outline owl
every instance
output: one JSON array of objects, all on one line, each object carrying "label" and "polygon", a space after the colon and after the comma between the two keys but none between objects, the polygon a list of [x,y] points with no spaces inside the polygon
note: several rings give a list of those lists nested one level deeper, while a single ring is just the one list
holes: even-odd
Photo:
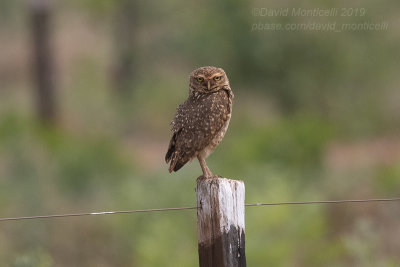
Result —
[{"label": "owl", "polygon": [[224,70],[220,68],[209,66],[196,69],[190,74],[189,94],[188,99],[182,104],[178,106],[176,114],[171,124],[173,134],[165,158],[167,164],[170,163],[169,172],[177,171],[190,161],[196,157],[199,161],[203,174],[202,178],[206,179],[215,178],[207,165],[205,160],[214,150],[222,140],[227,130],[231,118],[233,101],[234,95],[230,87],[228,78]]}]

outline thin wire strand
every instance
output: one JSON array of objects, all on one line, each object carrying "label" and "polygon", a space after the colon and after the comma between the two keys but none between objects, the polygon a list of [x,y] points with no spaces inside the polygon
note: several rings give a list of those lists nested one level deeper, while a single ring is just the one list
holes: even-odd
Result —
[{"label": "thin wire strand", "polygon": [[385,202],[396,201],[400,201],[400,197],[398,198],[389,198],[369,199],[364,199],[344,200],[333,200],[313,201],[293,202],[288,202],[268,203],[260,203],[250,204],[246,204],[244,205],[250,207],[253,206],[264,206],[285,205],[299,205],[320,204],[333,204],[348,203],[352,203],[373,202]]},{"label": "thin wire strand", "polygon": [[[81,213],[59,214],[48,215],[30,216],[16,217],[0,218],[0,222],[9,221],[29,220],[38,219],[45,219],[58,218],[69,217],[92,216],[102,215],[123,214],[138,213],[155,212],[170,211],[189,210],[198,209],[202,207],[192,206],[194,207],[165,208],[132,210],[118,211],[89,212]],[[379,202],[387,202],[400,201],[400,197],[396,198],[390,198],[368,199],[361,199],[339,200],[333,200],[313,201],[291,202],[283,202],[263,203],[245,204],[246,207],[259,206],[266,206],[289,205],[299,205],[322,204],[329,204],[352,203]]]},{"label": "thin wire strand", "polygon": [[0,222],[7,221],[27,220],[38,219],[60,218],[65,217],[69,217],[90,216],[102,215],[121,214],[140,213],[151,212],[172,211],[181,210],[198,209],[197,205],[196,207],[190,207],[170,208],[148,209],[133,210],[117,211],[92,212],[79,213],[63,214],[44,215],[34,216],[14,217],[4,218],[0,218]]}]

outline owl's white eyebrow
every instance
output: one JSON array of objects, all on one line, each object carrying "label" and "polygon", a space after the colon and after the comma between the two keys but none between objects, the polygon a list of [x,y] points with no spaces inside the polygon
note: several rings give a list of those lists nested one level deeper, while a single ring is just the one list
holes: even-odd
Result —
[{"label": "owl's white eyebrow", "polygon": [[221,73],[217,73],[215,74],[210,78],[213,78],[217,76],[223,76],[223,74]]}]

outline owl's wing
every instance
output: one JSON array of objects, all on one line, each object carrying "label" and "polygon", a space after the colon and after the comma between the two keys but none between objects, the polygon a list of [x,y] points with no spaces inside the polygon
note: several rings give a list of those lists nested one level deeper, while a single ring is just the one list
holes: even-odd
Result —
[{"label": "owl's wing", "polygon": [[176,116],[172,122],[172,129],[174,133],[171,139],[167,153],[165,158],[167,163],[171,162],[169,170],[170,172],[179,170],[183,166],[211,143],[214,138],[220,131],[223,126],[228,119],[228,113],[230,113],[229,94],[222,90],[212,94],[203,96],[195,100],[189,99],[184,103],[178,107]]}]

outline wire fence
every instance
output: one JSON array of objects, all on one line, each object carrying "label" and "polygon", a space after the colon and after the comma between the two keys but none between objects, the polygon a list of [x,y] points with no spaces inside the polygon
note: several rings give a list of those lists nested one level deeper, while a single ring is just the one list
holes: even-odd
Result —
[{"label": "wire fence", "polygon": [[[42,215],[34,216],[10,217],[0,218],[0,222],[11,221],[29,220],[40,219],[50,219],[70,217],[92,216],[107,215],[122,214],[143,213],[173,211],[200,209],[202,207],[192,206],[187,207],[165,208],[148,209],[126,210],[113,211],[91,212],[76,213],[62,214]],[[245,204],[246,207],[265,206],[295,205],[305,205],[328,204],[360,203],[377,202],[389,202],[400,201],[400,196],[395,198],[386,198],[364,199],[331,200],[311,201],[287,202],[279,202],[263,203]]]}]

